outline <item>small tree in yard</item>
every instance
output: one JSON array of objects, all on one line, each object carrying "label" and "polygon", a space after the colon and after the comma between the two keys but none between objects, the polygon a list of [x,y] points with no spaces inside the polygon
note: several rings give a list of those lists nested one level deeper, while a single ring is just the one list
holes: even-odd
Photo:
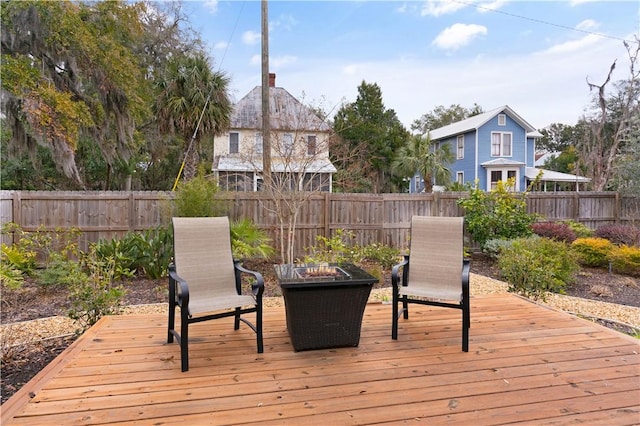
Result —
[{"label": "small tree in yard", "polygon": [[263,159],[262,146],[246,140],[245,145],[254,147],[246,150],[243,160],[252,165],[256,173],[264,175],[264,180],[258,189],[268,195],[268,201],[261,201],[261,206],[266,213],[276,217],[279,225],[279,250],[282,261],[294,263],[295,235],[302,207],[315,195],[330,189],[331,183],[331,172],[336,171],[328,157],[330,139],[329,128],[318,114],[319,108],[306,107],[301,103],[291,106],[292,110],[281,116],[273,116],[270,133],[271,171],[269,175],[262,172]]},{"label": "small tree in yard", "polygon": [[483,247],[486,241],[490,239],[510,239],[532,235],[531,224],[536,221],[536,215],[527,213],[527,205],[525,200],[527,192],[521,193],[515,193],[511,191],[516,181],[512,178],[505,182],[499,181],[496,189],[488,192],[479,189],[477,185],[471,190],[469,198],[458,200],[458,204],[464,208],[465,216],[465,221],[467,228],[473,239]]}]

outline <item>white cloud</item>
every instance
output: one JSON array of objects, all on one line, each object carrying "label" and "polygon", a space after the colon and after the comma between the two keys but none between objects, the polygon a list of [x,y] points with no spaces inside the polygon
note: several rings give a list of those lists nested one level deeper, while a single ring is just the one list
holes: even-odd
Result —
[{"label": "white cloud", "polygon": [[488,31],[486,27],[474,24],[465,24],[457,23],[442,31],[435,39],[432,44],[442,49],[450,50],[454,50],[469,44],[472,40],[481,35],[486,35]]},{"label": "white cloud", "polygon": [[542,52],[544,54],[556,55],[560,54],[564,54],[583,51],[587,48],[596,44],[601,41],[601,37],[594,34],[590,34],[580,39],[574,40],[555,45],[547,49]]},{"label": "white cloud", "polygon": [[213,47],[214,50],[223,50],[227,48],[229,44],[227,42],[221,41],[219,42],[217,42]]},{"label": "white cloud", "polygon": [[508,3],[508,1],[506,0],[496,0],[489,2],[481,3],[477,6],[479,6],[478,11],[481,13],[498,10]]},{"label": "white cloud", "polygon": [[243,42],[248,45],[254,45],[258,43],[261,39],[261,34],[251,30],[243,33],[242,38]]},{"label": "white cloud", "polygon": [[282,55],[284,56],[274,57],[270,57],[269,59],[269,63],[270,67],[277,68],[281,68],[296,62],[298,58],[296,56],[288,55]]},{"label": "white cloud", "polygon": [[588,20],[584,20],[577,25],[576,29],[580,30],[587,31],[593,30],[599,28],[600,24],[596,21],[591,19],[586,19]]},{"label": "white cloud", "polygon": [[255,54],[257,55],[253,55],[250,59],[250,65],[254,66],[258,66],[261,65],[262,61],[262,57],[261,54]]},{"label": "white cloud", "polygon": [[206,9],[213,14],[216,14],[218,9],[218,0],[205,0],[203,4]]},{"label": "white cloud", "polygon": [[594,2],[599,0],[571,0],[570,3],[571,6],[578,6],[585,3]]},{"label": "white cloud", "polygon": [[437,17],[448,14],[453,13],[467,6],[466,4],[452,0],[428,0],[423,6],[421,13],[422,16],[432,16]]}]

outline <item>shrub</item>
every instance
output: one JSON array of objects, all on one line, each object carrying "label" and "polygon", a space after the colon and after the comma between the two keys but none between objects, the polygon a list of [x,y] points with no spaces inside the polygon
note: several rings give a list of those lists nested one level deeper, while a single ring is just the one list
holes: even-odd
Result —
[{"label": "shrub", "polygon": [[319,235],[316,238],[316,246],[304,249],[309,253],[303,259],[303,263],[340,263],[344,262],[355,263],[359,263],[361,259],[357,248],[351,244],[355,237],[354,232],[337,229],[334,235],[330,238]]},{"label": "shrub", "polygon": [[125,288],[113,284],[115,263],[112,259],[100,260],[96,257],[95,251],[91,251],[82,257],[82,265],[87,272],[82,276],[78,275],[78,279],[71,283],[69,294],[71,305],[67,315],[78,322],[80,326],[79,332],[87,329],[97,322],[104,315],[116,314],[120,312],[125,292]]},{"label": "shrub", "polygon": [[530,226],[536,219],[536,215],[527,213],[526,193],[514,193],[510,191],[514,184],[514,179],[509,179],[507,183],[499,182],[497,188],[489,192],[482,191],[477,186],[470,191],[469,198],[458,200],[457,204],[464,208],[466,225],[469,232],[474,240],[479,243],[481,247],[491,238],[510,239],[532,235]]},{"label": "shrub", "polygon": [[275,249],[269,244],[271,240],[263,230],[258,229],[254,223],[248,219],[241,219],[230,224],[231,240],[232,249],[234,258],[239,259],[247,259],[260,257],[263,258],[270,258],[275,253]]},{"label": "shrub", "polygon": [[609,256],[613,270],[619,272],[629,275],[640,276],[640,247],[634,246],[623,245],[621,246],[616,246],[610,251]]},{"label": "shrub", "polygon": [[571,220],[566,220],[568,221],[564,221],[575,234],[577,238],[585,238],[592,237],[595,232],[582,223]]},{"label": "shrub", "polygon": [[201,170],[197,176],[187,182],[183,182],[178,186],[174,202],[176,216],[187,217],[211,217],[226,215],[226,203],[222,200],[216,198],[219,188],[216,182],[207,179]]},{"label": "shrub", "polygon": [[509,284],[509,290],[528,297],[545,299],[546,292],[563,293],[566,286],[574,281],[578,266],[572,254],[566,244],[546,238],[535,237],[517,239],[513,241],[510,249],[502,252],[497,260],[502,276]]},{"label": "shrub", "polygon": [[586,266],[597,267],[607,266],[609,261],[609,255],[615,246],[609,240],[602,238],[578,238],[572,243],[571,247],[574,252],[577,253],[579,263]]},{"label": "shrub", "polygon": [[576,238],[575,232],[571,229],[567,223],[561,222],[538,222],[531,225],[532,230],[536,235],[567,243],[573,242]]},{"label": "shrub", "polygon": [[390,270],[395,264],[399,263],[400,259],[400,249],[395,248],[378,243],[374,243],[360,248],[361,257],[366,260],[372,261],[380,265],[384,269]]},{"label": "shrub", "polygon": [[57,288],[66,288],[73,285],[77,282],[86,279],[86,276],[82,270],[81,266],[77,261],[69,260],[61,255],[53,256],[46,268],[39,270],[36,275],[38,285],[46,289]]},{"label": "shrub", "polygon": [[488,254],[492,259],[497,259],[502,251],[507,250],[510,248],[513,240],[499,239],[491,239],[486,241],[482,249],[483,253]]},{"label": "shrub", "polygon": [[608,225],[604,225],[597,228],[595,232],[595,237],[604,238],[617,245],[640,246],[640,228],[631,225],[613,224]]}]

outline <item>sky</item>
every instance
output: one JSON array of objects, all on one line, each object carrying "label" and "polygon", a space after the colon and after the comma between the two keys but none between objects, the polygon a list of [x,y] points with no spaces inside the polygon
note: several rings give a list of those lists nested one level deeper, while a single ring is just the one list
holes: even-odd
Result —
[{"label": "sky", "polygon": [[[322,108],[331,118],[342,104],[356,101],[358,87],[363,81],[380,86],[385,107],[393,110],[408,130],[414,121],[438,106],[460,105],[468,109],[478,103],[486,112],[507,104],[537,130],[552,123],[575,124],[584,113],[592,98],[587,81],[602,85],[613,62],[617,61],[612,81],[628,78],[630,61],[623,40],[633,42],[640,33],[640,1],[611,1],[577,0],[555,1],[478,0],[420,1],[306,1],[268,0],[269,39],[269,70],[276,75],[276,84],[306,104]],[[213,60],[213,67],[230,77],[230,94],[235,103],[261,82],[261,1],[192,0],[185,2],[184,9],[193,27],[202,37]]]}]

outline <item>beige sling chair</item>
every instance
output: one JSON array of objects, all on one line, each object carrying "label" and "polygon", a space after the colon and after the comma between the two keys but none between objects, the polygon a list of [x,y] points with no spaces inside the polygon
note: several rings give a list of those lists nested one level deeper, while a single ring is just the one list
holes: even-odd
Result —
[{"label": "beige sling chair", "polygon": [[[188,347],[189,334],[188,329],[189,324],[231,316],[235,317],[234,329],[238,330],[241,321],[248,325],[257,335],[257,353],[263,353],[262,312],[262,296],[264,289],[264,281],[262,275],[244,268],[232,258],[229,221],[227,217],[209,217],[189,218],[173,217],[174,245],[174,262],[169,268],[169,298],[168,343],[172,343],[175,337],[181,348],[181,366],[183,372],[189,370]],[[244,273],[253,275],[252,295],[242,294],[241,278]],[[256,312],[255,326],[240,315]],[[176,307],[180,307],[180,331],[175,330]]]},{"label": "beige sling chair", "polygon": [[[392,339],[397,339],[399,318],[402,314],[405,320],[409,318],[408,304],[413,303],[458,309],[462,310],[462,350],[467,353],[470,322],[469,289],[469,260],[463,257],[463,217],[438,217],[414,216],[411,221],[410,250],[404,260],[392,269],[393,310],[392,329]],[[402,310],[398,309],[398,304],[402,302]]]}]

